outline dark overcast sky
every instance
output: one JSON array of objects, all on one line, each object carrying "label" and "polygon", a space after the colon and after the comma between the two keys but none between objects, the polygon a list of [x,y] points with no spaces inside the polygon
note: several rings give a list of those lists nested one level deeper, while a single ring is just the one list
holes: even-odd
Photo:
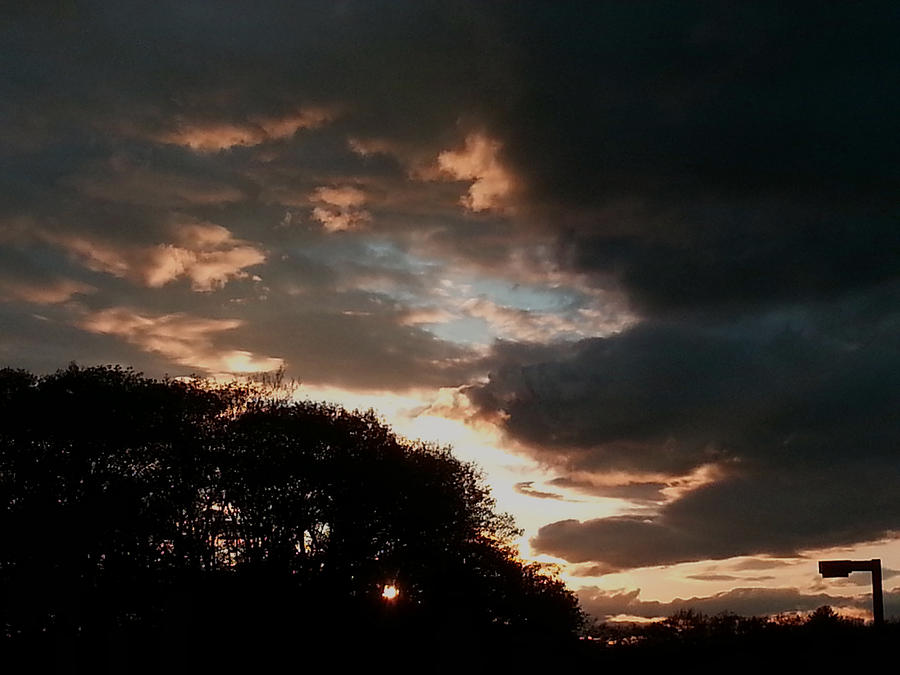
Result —
[{"label": "dark overcast sky", "polygon": [[898,4],[894,2],[190,2],[171,2],[19,2],[0,17],[0,364],[48,372],[69,362],[132,364],[150,374],[227,373],[284,367],[305,382],[349,390],[412,391],[457,388],[460,402],[450,414],[494,424],[555,476],[551,489],[522,489],[548,500],[560,489],[631,500],[636,509],[613,517],[548,522],[532,541],[535,550],[607,571],[747,555],[785,555],[895,536],[900,526],[900,233],[898,222]]}]

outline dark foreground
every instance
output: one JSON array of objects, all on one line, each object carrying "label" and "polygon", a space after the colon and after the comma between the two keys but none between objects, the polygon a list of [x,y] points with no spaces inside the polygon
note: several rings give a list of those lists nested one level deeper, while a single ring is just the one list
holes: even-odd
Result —
[{"label": "dark foreground", "polygon": [[511,668],[535,670],[586,669],[595,672],[644,672],[661,669],[706,673],[749,672],[835,672],[850,668],[855,670],[892,659],[900,642],[900,623],[876,627],[838,620],[777,626],[758,622],[756,630],[729,634],[704,631],[638,630],[629,634],[616,631],[588,639],[555,639],[500,628],[472,630],[449,624],[436,633],[432,621],[427,628],[396,614],[388,607],[363,616],[331,614],[291,621],[280,626],[263,614],[244,621],[222,613],[216,621],[190,625],[186,619],[155,627],[125,626],[89,635],[43,634],[29,639],[5,640],[4,672],[117,673],[297,673],[323,668],[364,672],[509,672]]},{"label": "dark foreground", "polygon": [[[277,382],[218,384],[148,379],[125,368],[82,368],[76,366],[42,377],[19,370],[0,370],[0,673],[258,673],[340,669],[433,672],[684,667],[701,673],[749,667],[781,670],[866,663],[898,644],[896,624],[877,630],[842,620],[823,608],[806,621],[772,621],[682,614],[665,623],[626,632],[587,628],[576,597],[548,567],[520,560],[512,543],[520,531],[496,506],[477,467],[458,461],[449,449],[398,438],[372,413],[354,413],[329,405],[294,402]],[[398,597],[386,601],[383,591],[400,588]]]}]

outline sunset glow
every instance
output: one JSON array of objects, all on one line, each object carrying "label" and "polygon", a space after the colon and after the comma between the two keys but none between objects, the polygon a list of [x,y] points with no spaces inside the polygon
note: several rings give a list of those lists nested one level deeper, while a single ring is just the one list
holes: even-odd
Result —
[{"label": "sunset glow", "polygon": [[[883,559],[886,616],[900,615],[900,246],[896,201],[894,34],[878,8],[782,3],[520,3],[347,1],[273,4],[177,2],[137,9],[130,3],[21,3],[0,26],[9,76],[0,91],[0,366],[48,374],[69,364],[130,366],[152,378],[238,380],[276,374],[286,384],[281,401],[323,401],[376,414],[398,437],[443,447],[482,470],[498,511],[512,515],[522,532],[514,542],[522,559],[553,563],[593,617],[650,621],[687,607],[742,613],[808,612],[827,604],[864,617],[867,583],[852,576],[826,584],[816,575],[816,559]],[[402,572],[404,600],[388,616],[425,595],[401,567],[384,566],[374,579]],[[315,528],[325,523],[297,526],[296,554],[310,552]],[[387,583],[380,597],[392,602],[401,590]],[[389,544],[371,545],[385,563]]]}]

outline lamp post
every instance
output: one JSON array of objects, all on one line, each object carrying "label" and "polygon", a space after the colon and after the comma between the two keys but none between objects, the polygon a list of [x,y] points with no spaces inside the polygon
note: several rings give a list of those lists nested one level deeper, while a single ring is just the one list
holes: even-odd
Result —
[{"label": "lamp post", "polygon": [[882,625],[884,620],[882,580],[881,559],[872,559],[867,561],[837,560],[819,562],[819,572],[824,578],[843,577],[848,577],[851,572],[858,571],[867,571],[872,573],[872,580],[873,616],[875,625]]}]

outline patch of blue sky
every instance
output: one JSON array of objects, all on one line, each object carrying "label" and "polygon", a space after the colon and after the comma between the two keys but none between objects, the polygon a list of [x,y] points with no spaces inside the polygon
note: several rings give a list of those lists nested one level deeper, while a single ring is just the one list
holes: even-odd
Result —
[{"label": "patch of blue sky", "polygon": [[[442,262],[413,255],[388,240],[352,237],[331,237],[304,246],[298,252],[299,256],[312,260],[333,270],[340,276],[369,272],[376,278],[382,275],[386,283],[375,289],[360,288],[360,290],[371,290],[403,304],[414,306],[428,303],[429,297],[415,284],[408,286],[402,282],[404,278],[427,278],[437,275],[444,268]],[[391,280],[397,283],[392,285]]]},{"label": "patch of blue sky", "polygon": [[482,278],[467,282],[473,297],[484,297],[500,305],[517,309],[543,313],[559,313],[574,309],[583,304],[585,299],[581,294],[571,289],[559,287],[545,287],[508,282],[503,280]]},{"label": "patch of blue sky", "polygon": [[406,270],[417,273],[423,273],[442,268],[444,264],[439,261],[414,255],[397,246],[394,242],[384,239],[370,240],[363,243],[363,248],[366,254],[365,262],[381,267]]},{"label": "patch of blue sky", "polygon": [[480,318],[472,317],[462,317],[451,321],[443,323],[424,324],[421,326],[442,340],[473,346],[490,344],[495,337],[487,321]]},{"label": "patch of blue sky", "polygon": [[325,264],[351,263],[392,270],[405,270],[413,272],[424,272],[443,267],[440,261],[423,258],[409,253],[387,239],[379,239],[351,237],[327,237],[313,243],[307,243],[297,252],[305,256],[312,257]]}]

